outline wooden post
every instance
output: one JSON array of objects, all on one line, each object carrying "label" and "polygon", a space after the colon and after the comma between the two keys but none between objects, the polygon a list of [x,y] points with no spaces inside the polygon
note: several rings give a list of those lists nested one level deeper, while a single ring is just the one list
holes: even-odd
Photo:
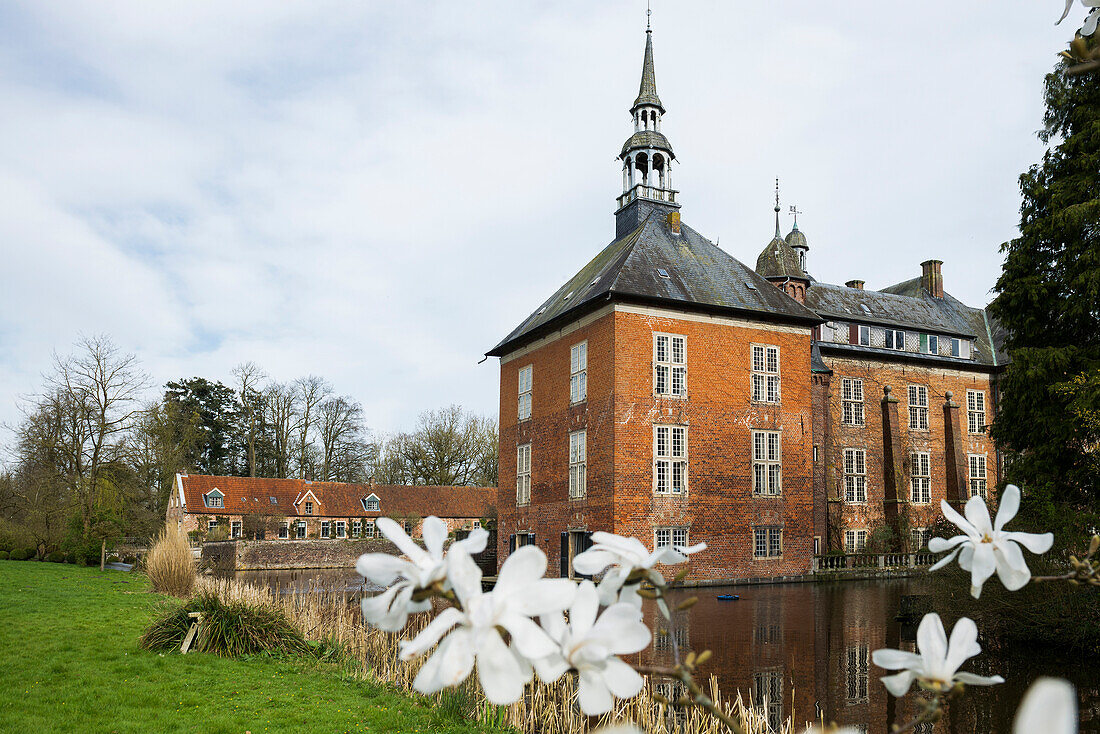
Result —
[{"label": "wooden post", "polygon": [[197,629],[202,620],[202,612],[192,612],[187,615],[194,620],[181,646],[181,654],[186,654],[190,648],[197,633]]},{"label": "wooden post", "polygon": [[100,568],[101,572],[105,570],[105,554],[106,540],[104,536],[101,545],[101,561]]}]

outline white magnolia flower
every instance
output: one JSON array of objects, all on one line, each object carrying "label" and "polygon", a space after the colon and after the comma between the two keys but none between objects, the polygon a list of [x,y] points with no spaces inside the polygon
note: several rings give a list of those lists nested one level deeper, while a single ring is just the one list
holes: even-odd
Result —
[{"label": "white magnolia flower", "polygon": [[673,546],[661,546],[651,553],[638,539],[605,532],[597,532],[592,535],[593,546],[573,559],[573,567],[578,572],[590,576],[613,566],[599,583],[599,600],[602,605],[610,605],[617,600],[641,607],[641,599],[637,594],[638,584],[632,584],[626,588],[622,588],[629,575],[636,569],[644,571],[651,581],[662,581],[661,576],[653,567],[657,564],[678,564],[687,561],[687,555],[706,550],[706,543],[701,543],[691,547]]},{"label": "white magnolia flower", "polygon": [[949,645],[941,618],[935,612],[924,615],[917,632],[917,646],[919,653],[890,649],[882,649],[872,652],[872,660],[875,665],[890,670],[902,670],[902,672],[881,678],[888,691],[897,698],[906,694],[915,679],[930,688],[943,692],[949,691],[956,681],[972,685],[990,685],[1003,682],[1003,678],[999,676],[986,677],[964,672],[958,672],[958,668],[968,659],[980,653],[981,648],[977,641],[978,632],[975,623],[969,618],[960,618],[953,629]]},{"label": "white magnolia flower", "polygon": [[1043,677],[1036,680],[1027,691],[1016,714],[1013,729],[1014,734],[1076,734],[1078,730],[1077,709],[1077,697],[1073,686],[1067,680]]},{"label": "white magnolia flower", "polygon": [[[381,533],[397,546],[407,558],[380,553],[370,553],[360,556],[356,565],[358,573],[376,584],[389,587],[386,591],[376,596],[363,599],[362,608],[366,621],[385,631],[397,631],[404,627],[410,613],[431,610],[431,600],[415,602],[410,599],[416,590],[430,587],[433,583],[446,580],[446,571],[443,548],[448,534],[446,522],[433,516],[425,519],[423,525],[423,537],[427,550],[423,549],[408,536],[401,525],[388,518],[378,518],[375,525]],[[480,528],[472,531],[468,537],[453,544],[451,548],[461,548],[468,554],[480,553],[486,548],[488,532]]]},{"label": "white magnolia flower", "polygon": [[[493,592],[482,592],[482,573],[463,548],[453,549],[447,556],[447,576],[462,608],[445,608],[414,640],[401,642],[400,659],[408,660],[422,655],[438,643],[438,648],[424,664],[413,682],[414,689],[429,694],[459,684],[469,676],[476,662],[479,680],[488,700],[497,705],[511,704],[522,696],[524,684],[533,678],[529,660],[551,656],[559,647],[530,617],[562,611],[573,602],[577,587],[570,579],[545,579],[546,557],[536,546],[524,546],[510,555],[501,568]],[[511,645],[505,644],[500,632],[501,627],[510,634]]]},{"label": "white magnolia flower", "polygon": [[[1079,29],[1078,33],[1083,36],[1090,36],[1094,34],[1100,21],[1100,0],[1080,0],[1085,7],[1093,8],[1089,13],[1082,28]],[[1066,0],[1066,5],[1062,16],[1056,24],[1061,23],[1068,15],[1072,7],[1074,0]]]},{"label": "white magnolia flower", "polygon": [[941,501],[941,508],[946,518],[962,529],[965,534],[950,539],[932,538],[929,542],[929,550],[936,553],[955,549],[928,570],[934,571],[947,565],[958,555],[960,567],[972,573],[971,595],[979,599],[982,586],[995,572],[1008,590],[1016,590],[1027,584],[1032,576],[1017,542],[1033,553],[1040,554],[1049,550],[1054,542],[1052,533],[1039,534],[1003,531],[1004,525],[1018,513],[1020,499],[1019,488],[1009,484],[1002,493],[995,523],[991,523],[989,513],[984,501],[979,495],[972,496],[964,508],[966,518],[961,516],[945,501]]},{"label": "white magnolia flower", "polygon": [[643,622],[641,610],[629,603],[614,603],[596,618],[600,607],[597,589],[591,581],[584,580],[580,585],[569,611],[568,624],[559,612],[539,617],[543,627],[561,648],[550,656],[532,661],[540,679],[552,683],[570,668],[579,672],[578,701],[583,712],[588,715],[598,715],[610,711],[615,703],[613,697],[629,698],[639,694],[645,680],[630,666],[616,656],[639,652],[651,642],[651,632]]}]

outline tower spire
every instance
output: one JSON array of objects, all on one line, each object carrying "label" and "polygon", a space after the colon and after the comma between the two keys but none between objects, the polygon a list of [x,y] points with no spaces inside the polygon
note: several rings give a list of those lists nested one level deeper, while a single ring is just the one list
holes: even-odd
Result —
[{"label": "tower spire", "polygon": [[775,199],[776,201],[774,209],[775,213],[775,238],[781,238],[781,234],[779,216],[781,209],[779,201],[779,179],[776,177],[775,194]]}]

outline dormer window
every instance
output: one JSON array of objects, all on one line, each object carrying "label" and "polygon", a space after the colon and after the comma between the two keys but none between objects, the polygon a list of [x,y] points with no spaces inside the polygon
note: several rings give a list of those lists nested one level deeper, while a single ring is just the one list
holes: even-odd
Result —
[{"label": "dormer window", "polygon": [[362,498],[361,501],[364,511],[371,512],[376,512],[380,511],[380,499],[374,494],[372,494],[368,497]]},{"label": "dormer window", "polygon": [[209,508],[220,508],[224,507],[224,495],[219,490],[215,489],[203,496],[205,506]]},{"label": "dormer window", "polygon": [[313,510],[314,506],[312,502],[304,502],[304,514],[309,515],[313,515]]}]

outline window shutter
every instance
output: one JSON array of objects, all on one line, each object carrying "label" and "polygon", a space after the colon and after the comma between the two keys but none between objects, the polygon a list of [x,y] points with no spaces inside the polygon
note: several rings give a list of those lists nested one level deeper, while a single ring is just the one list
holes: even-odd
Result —
[{"label": "window shutter", "polygon": [[516,549],[516,534],[511,534],[509,541],[509,554],[514,553]]},{"label": "window shutter", "polygon": [[849,343],[854,345],[858,345],[859,341],[859,329],[858,324],[850,323],[849,326]]},{"label": "window shutter", "polygon": [[560,549],[560,578],[568,578],[569,564],[568,548],[569,542],[569,536],[567,531],[561,532]]},{"label": "window shutter", "polygon": [[920,351],[927,354],[929,346],[929,339],[927,334],[920,334],[919,341],[920,339]]}]

